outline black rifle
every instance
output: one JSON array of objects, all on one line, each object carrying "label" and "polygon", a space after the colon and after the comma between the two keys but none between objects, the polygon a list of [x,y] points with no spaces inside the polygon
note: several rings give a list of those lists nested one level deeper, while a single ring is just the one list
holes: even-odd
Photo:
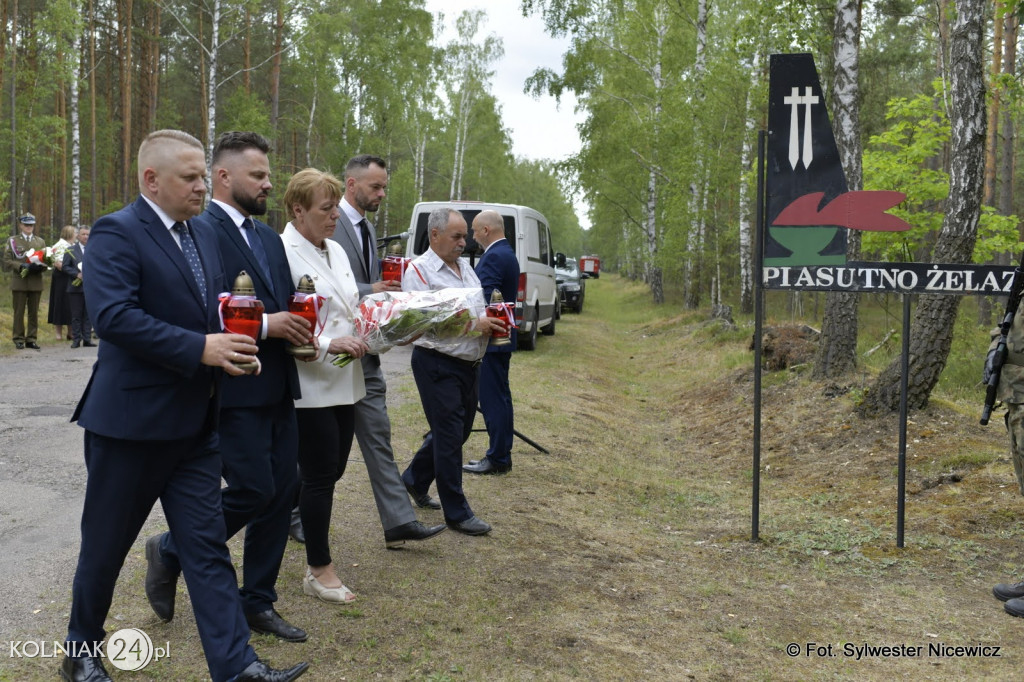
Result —
[{"label": "black rifle", "polygon": [[983,380],[986,385],[986,395],[980,425],[987,425],[992,411],[994,407],[1002,370],[1007,356],[1007,338],[1012,326],[1024,292],[1024,253],[1022,253],[1021,263],[1015,269],[1005,314],[999,327],[999,335],[996,346],[987,354],[983,376]]}]

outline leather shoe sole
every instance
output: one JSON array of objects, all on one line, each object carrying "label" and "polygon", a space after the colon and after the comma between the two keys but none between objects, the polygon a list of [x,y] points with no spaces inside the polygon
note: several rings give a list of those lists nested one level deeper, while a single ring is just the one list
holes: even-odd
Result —
[{"label": "leather shoe sole", "polygon": [[427,493],[421,494],[417,493],[411,485],[405,484],[406,490],[418,507],[429,509],[440,510],[442,507],[441,503]]},{"label": "leather shoe sole", "polygon": [[259,634],[270,635],[287,642],[304,642],[309,637],[305,631],[289,623],[273,609],[255,614],[247,614],[246,619],[251,631]]},{"label": "leather shoe sole", "polygon": [[453,530],[467,535],[474,536],[483,535],[491,531],[491,526],[477,517],[475,516],[460,522],[454,522],[446,521],[447,526]]},{"label": "leather shoe sole", "polygon": [[385,531],[385,541],[387,549],[393,549],[402,545],[407,541],[421,541],[433,537],[446,530],[447,526],[443,524],[428,527],[418,521],[413,521]]},{"label": "leather shoe sole", "polygon": [[173,620],[177,580],[181,570],[175,571],[169,568],[163,561],[160,555],[160,543],[161,535],[154,535],[147,540],[145,552],[148,566],[145,581],[145,590],[148,601],[158,617],[165,622]]},{"label": "leather shoe sole", "polygon": [[286,670],[279,670],[271,668],[261,660],[257,659],[244,670],[235,678],[235,682],[291,682],[305,673],[308,668],[308,663],[300,663]]}]

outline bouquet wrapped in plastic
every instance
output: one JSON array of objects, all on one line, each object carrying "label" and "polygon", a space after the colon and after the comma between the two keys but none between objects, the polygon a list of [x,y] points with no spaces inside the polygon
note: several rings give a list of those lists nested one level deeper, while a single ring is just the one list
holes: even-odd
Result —
[{"label": "bouquet wrapped in plastic", "polygon": [[43,249],[27,249],[21,253],[17,248],[13,236],[10,240],[10,248],[15,258],[22,261],[23,265],[20,269],[20,277],[27,278],[28,274],[43,271],[52,266],[54,257],[52,247],[46,247]]},{"label": "bouquet wrapped in plastic", "polygon": [[[481,288],[447,288],[434,291],[394,292],[384,292],[368,295],[359,304],[355,321],[356,335],[366,342],[370,353],[378,354],[385,352],[395,346],[408,343],[420,336],[427,335],[433,339],[448,339],[473,333],[468,330],[484,308]],[[341,353],[332,362],[335,366],[344,367],[354,359],[348,353]]]}]

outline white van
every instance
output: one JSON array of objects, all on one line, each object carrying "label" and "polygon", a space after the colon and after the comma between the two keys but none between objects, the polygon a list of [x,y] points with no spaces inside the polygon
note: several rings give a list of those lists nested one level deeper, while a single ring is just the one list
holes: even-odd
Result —
[{"label": "white van", "polygon": [[[536,346],[538,331],[546,335],[553,335],[559,311],[559,298],[554,269],[554,256],[548,222],[544,216],[536,210],[523,206],[464,201],[449,202],[421,202],[414,205],[406,247],[406,257],[417,257],[429,248],[427,221],[429,213],[436,209],[449,207],[462,212],[469,227],[477,214],[485,210],[494,210],[503,216],[506,238],[514,247],[519,261],[520,275],[517,298],[515,306],[518,329],[518,348],[532,351]],[[464,254],[473,266],[482,251],[473,239],[469,236]]]}]

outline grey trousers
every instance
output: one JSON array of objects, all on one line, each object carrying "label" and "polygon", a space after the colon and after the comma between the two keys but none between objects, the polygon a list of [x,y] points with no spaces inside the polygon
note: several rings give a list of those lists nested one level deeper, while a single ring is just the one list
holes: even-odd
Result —
[{"label": "grey trousers", "polygon": [[366,355],[361,359],[366,389],[366,396],[355,404],[355,436],[363,456],[383,529],[388,530],[417,519],[395,460],[391,444],[391,425],[386,406],[386,384],[377,355]]}]

